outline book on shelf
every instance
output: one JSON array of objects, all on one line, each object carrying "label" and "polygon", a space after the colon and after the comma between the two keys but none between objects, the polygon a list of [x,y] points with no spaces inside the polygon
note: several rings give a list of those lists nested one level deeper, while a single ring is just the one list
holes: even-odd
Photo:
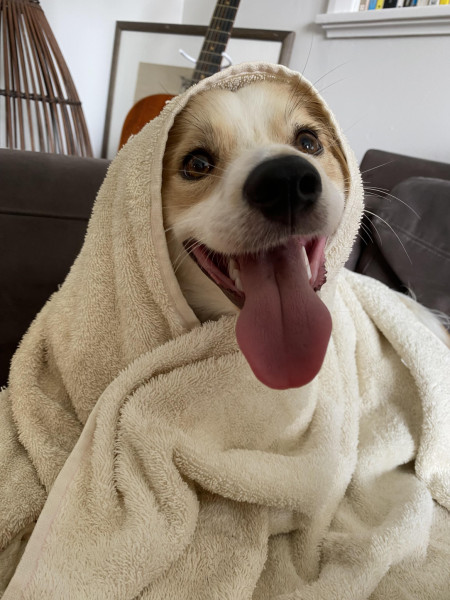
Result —
[{"label": "book on shelf", "polygon": [[396,8],[401,8],[431,6],[448,5],[450,4],[450,0],[329,0],[327,13],[352,12],[370,10]]}]

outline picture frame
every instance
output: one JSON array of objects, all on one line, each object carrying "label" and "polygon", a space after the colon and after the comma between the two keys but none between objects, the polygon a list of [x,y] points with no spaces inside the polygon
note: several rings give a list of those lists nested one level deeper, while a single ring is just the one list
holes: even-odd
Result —
[{"label": "picture frame", "polygon": [[[198,56],[207,30],[207,26],[117,21],[114,42],[101,157],[113,158],[117,152],[122,128],[127,113],[138,100],[147,95],[161,93],[177,94],[179,90],[172,89],[176,81],[192,72],[194,67],[179,51],[181,49],[196,60]],[[227,46],[227,52],[233,60],[234,64],[250,61],[258,61],[273,62],[287,66],[291,56],[295,35],[294,31],[234,28]]]}]

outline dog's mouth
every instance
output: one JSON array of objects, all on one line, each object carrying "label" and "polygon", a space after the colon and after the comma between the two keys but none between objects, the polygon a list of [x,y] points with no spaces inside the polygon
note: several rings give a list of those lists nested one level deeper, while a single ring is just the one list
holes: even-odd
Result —
[{"label": "dog's mouth", "polygon": [[326,279],[324,250],[326,242],[326,237],[312,239],[293,236],[285,243],[269,250],[252,254],[235,255],[230,257],[213,251],[196,240],[187,240],[183,245],[202,270],[226,295],[233,303],[241,309],[236,326],[237,342],[258,379],[270,387],[280,389],[302,386],[310,382],[317,374],[322,364],[331,333],[331,317],[327,308],[317,294]]}]

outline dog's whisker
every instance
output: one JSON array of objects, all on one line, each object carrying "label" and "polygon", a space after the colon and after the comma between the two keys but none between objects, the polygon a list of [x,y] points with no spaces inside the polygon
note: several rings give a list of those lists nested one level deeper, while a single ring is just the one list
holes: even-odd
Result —
[{"label": "dog's whisker", "polygon": [[323,94],[323,92],[333,86],[341,83],[350,79],[350,77],[344,77],[331,83],[317,91],[321,94]]},{"label": "dog's whisker", "polygon": [[[369,191],[369,195],[376,197],[382,198],[386,196],[396,200],[402,204],[410,210],[419,220],[422,218],[413,207],[411,207],[408,203],[396,196],[390,193],[385,189],[368,186],[364,189]],[[372,191],[380,192],[380,194],[371,194]]]},{"label": "dog's whisker", "polygon": [[350,60],[349,60],[337,65],[324,74],[312,83],[312,86],[315,87],[319,81],[320,81],[333,72],[338,69],[350,63],[352,61]]},{"label": "dog's whisker", "polygon": [[180,251],[179,255],[176,258],[173,263],[174,272],[176,273],[179,269],[184,261],[188,258],[192,251],[201,245],[199,241],[194,241],[186,248]]},{"label": "dog's whisker", "polygon": [[173,231],[177,226],[178,225],[174,225],[170,227],[169,227],[165,229],[164,228],[164,233],[168,233],[169,231]]},{"label": "dog's whisker", "polygon": [[343,133],[346,134],[354,127],[367,118],[367,114],[365,114],[363,115],[343,130]]},{"label": "dog's whisker", "polygon": [[[401,245],[410,263],[413,264],[411,259],[401,239],[390,224],[384,219],[375,213],[364,208],[364,212],[373,216],[382,221],[392,232],[394,234]],[[376,227],[374,223],[374,228],[376,231]]]},{"label": "dog's whisker", "polygon": [[305,64],[301,72],[301,74],[303,77],[305,73],[307,68],[312,50],[314,40],[314,36],[315,35],[311,34],[311,40],[309,49]]},{"label": "dog's whisker", "polygon": [[180,252],[175,258],[173,261],[173,267],[175,272],[176,272],[179,266],[185,257],[186,253],[183,248]]},{"label": "dog's whisker", "polygon": [[189,254],[186,253],[181,259],[179,262],[176,266],[174,264],[174,273],[176,274],[177,272],[180,268],[184,261],[189,258]]},{"label": "dog's whisker", "polygon": [[368,169],[361,171],[361,175],[363,175],[374,170],[381,168],[395,162],[395,160],[392,160],[388,161],[379,165],[377,165]]},{"label": "dog's whisker", "polygon": [[[323,79],[328,75],[339,68],[352,61],[345,61],[345,62],[335,66],[320,77],[316,81],[312,83],[308,81],[308,84],[305,88],[300,96],[300,98],[296,98],[295,103],[292,107],[291,111],[295,110],[298,106],[303,106],[306,104],[305,99],[306,95],[309,94],[314,93],[313,91],[317,83]],[[298,95],[298,91],[293,89],[293,99]],[[311,98],[307,99],[311,102]]]},{"label": "dog's whisker", "polygon": [[201,244],[197,241],[193,240],[191,243],[182,249],[177,257],[175,258],[174,263],[176,263],[180,258],[185,256],[185,253],[189,253],[188,254],[196,248],[196,246],[198,246]]},{"label": "dog's whisker", "polygon": [[363,236],[362,234],[358,232],[357,235],[357,236],[361,241],[365,245],[367,246],[368,242],[367,241]]},{"label": "dog's whisker", "polygon": [[[377,235],[380,243],[380,246],[382,246],[382,239],[376,226],[373,222],[374,221],[371,221],[374,230],[376,235]],[[370,237],[370,229],[368,225],[363,222],[361,222],[361,226],[364,227]],[[371,238],[372,243],[374,243],[374,241],[372,237]]]},{"label": "dog's whisker", "polygon": [[380,244],[381,247],[382,245],[382,239],[380,234],[375,224],[372,223],[374,228],[375,233],[377,236],[379,240]]},{"label": "dog's whisker", "polygon": [[[361,228],[368,237],[371,242],[374,243],[374,241],[369,228],[365,223],[361,222]],[[381,240],[380,241],[381,243]]]},{"label": "dog's whisker", "polygon": [[[360,171],[360,174],[363,175],[376,169],[378,169],[388,165],[394,162],[395,162],[395,160],[392,160],[388,161],[379,165],[377,165],[368,169],[366,169],[362,171]],[[345,183],[348,183],[351,179],[352,178],[345,178]]]}]

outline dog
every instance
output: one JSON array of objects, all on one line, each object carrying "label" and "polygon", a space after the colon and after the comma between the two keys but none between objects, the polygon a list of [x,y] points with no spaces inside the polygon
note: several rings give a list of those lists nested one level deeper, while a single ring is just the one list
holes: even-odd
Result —
[{"label": "dog", "polygon": [[[299,90],[298,84],[263,81],[236,90],[212,89],[196,95],[176,118],[169,135],[164,159],[162,192],[164,220],[170,257],[184,295],[200,321],[213,320],[228,314],[240,314],[236,330],[239,345],[258,378],[271,387],[282,389],[306,384],[316,375],[321,366],[331,332],[331,319],[318,294],[326,279],[324,252],[327,242],[339,227],[348,193],[349,173],[344,153],[328,114],[306,86]],[[410,302],[420,319],[446,337],[427,311]],[[297,320],[287,313],[298,312],[298,305],[307,314]],[[282,335],[274,331],[283,327],[287,330]],[[299,359],[302,365],[302,374],[298,374]],[[270,286],[267,280],[278,280]]]}]

